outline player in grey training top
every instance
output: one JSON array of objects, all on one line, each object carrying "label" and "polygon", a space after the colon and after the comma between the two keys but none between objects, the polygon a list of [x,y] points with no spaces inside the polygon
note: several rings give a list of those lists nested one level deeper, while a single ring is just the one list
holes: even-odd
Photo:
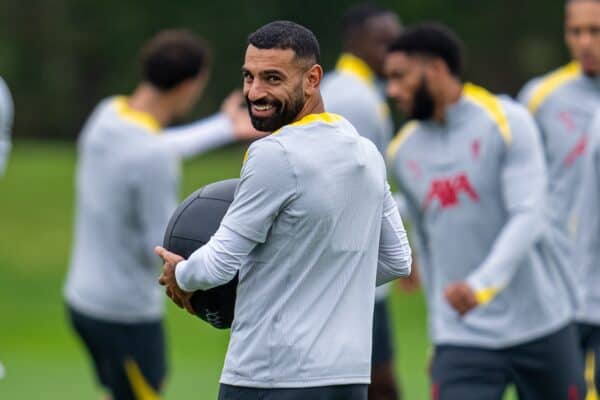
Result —
[{"label": "player in grey training top", "polygon": [[[577,228],[578,223],[589,224],[585,220],[594,216],[576,214],[574,207],[580,191],[584,188],[582,184],[584,157],[593,133],[590,125],[593,115],[600,106],[600,0],[568,0],[565,7],[565,39],[573,60],[570,64],[529,82],[520,93],[519,98],[529,109],[534,116],[542,134],[545,153],[548,165],[549,187],[549,204],[554,222],[571,240],[568,245],[573,249],[574,232]],[[591,363],[595,362],[593,353],[600,351],[600,343],[594,343],[592,338],[600,335],[600,325],[590,326],[589,303],[583,296],[589,296],[589,277],[582,273],[581,266],[572,261],[566,264],[563,274],[565,282],[569,285],[572,302],[577,309],[576,320],[583,323],[581,335],[581,347],[593,357],[587,356],[588,371],[592,367]],[[600,373],[595,380],[600,385]],[[596,313],[600,317],[600,309],[596,309]],[[589,392],[597,392],[594,388]],[[580,247],[574,251],[580,252]],[[577,253],[576,257],[583,256]]]},{"label": "player in grey training top", "polygon": [[588,392],[591,399],[593,394],[597,394],[597,389],[600,385],[598,362],[600,357],[600,229],[600,111],[599,109],[589,127],[588,138],[588,150],[586,154],[582,171],[581,188],[575,211],[580,216],[576,234],[575,263],[579,269],[578,279],[578,286],[581,290],[582,300],[576,316],[580,335],[580,344],[585,353],[585,376]]},{"label": "player in grey training top", "polygon": [[424,24],[408,30],[393,44],[385,63],[389,95],[412,121],[406,124],[389,147],[388,158],[391,172],[406,198],[418,254],[428,305],[430,334],[436,347],[432,365],[434,399],[500,399],[509,382],[515,383],[522,398],[553,399],[577,398],[583,391],[574,328],[568,324],[573,315],[558,264],[567,261],[559,235],[546,216],[546,174],[539,134],[531,117],[522,106],[508,98],[494,96],[481,87],[461,82],[461,43],[453,33],[441,25]]},{"label": "player in grey training top", "polygon": [[164,135],[162,128],[191,109],[205,84],[208,67],[207,54],[202,44],[190,33],[179,31],[166,31],[160,33],[147,44],[143,52],[144,80],[130,97],[112,97],[101,102],[87,122],[79,139],[76,190],[76,208],[74,239],[70,266],[64,292],[74,327],[84,342],[94,361],[99,380],[115,399],[141,398],[140,393],[156,393],[160,390],[165,373],[164,337],[162,333],[163,299],[156,278],[159,264],[152,252],[155,243],[161,240],[169,219],[177,204],[180,158],[188,157],[230,140],[243,130],[239,121],[246,121],[247,131],[254,132],[246,112],[240,105],[241,95],[235,95],[224,102],[224,113]]},{"label": "player in grey training top", "polygon": [[[344,53],[339,57],[334,70],[324,76],[321,92],[326,110],[343,116],[354,126],[360,135],[371,140],[383,155],[394,132],[389,108],[385,99],[383,77],[383,63],[388,46],[400,33],[401,27],[396,14],[371,3],[362,3],[351,6],[345,13],[342,22],[342,37]],[[389,285],[381,285],[376,291],[373,327],[373,342],[371,383],[369,387],[369,400],[397,400],[400,395],[393,363],[393,334],[388,314],[387,301]]]},{"label": "player in grey training top", "polygon": [[14,108],[12,98],[9,90],[4,80],[0,76],[0,177],[3,176],[6,168],[11,147],[11,133],[13,122],[13,116]]},{"label": "player in grey training top", "polygon": [[160,280],[175,301],[190,310],[191,291],[220,285],[231,280],[239,270],[239,283],[230,342],[221,379],[220,399],[265,398],[290,399],[365,399],[370,378],[371,328],[375,286],[410,272],[410,251],[400,217],[390,193],[383,160],[373,143],[359,135],[349,122],[337,115],[325,112],[319,89],[322,73],[317,42],[312,32],[292,22],[278,21],[266,25],[250,35],[243,68],[244,88],[253,124],[257,129],[275,133],[251,145],[241,173],[241,181],[233,201],[219,229],[207,245],[195,252],[187,261],[161,248],[156,251],[165,261],[165,270]]}]

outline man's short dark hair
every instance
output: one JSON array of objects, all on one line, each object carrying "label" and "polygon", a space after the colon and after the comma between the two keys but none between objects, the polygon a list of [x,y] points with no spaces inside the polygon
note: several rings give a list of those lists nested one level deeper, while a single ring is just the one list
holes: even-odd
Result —
[{"label": "man's short dark hair", "polygon": [[344,42],[350,39],[363,28],[366,21],[371,18],[392,12],[373,3],[359,3],[351,6],[347,9],[342,18],[342,38]]},{"label": "man's short dark hair", "polygon": [[185,80],[195,77],[209,68],[210,52],[204,40],[186,30],[166,30],[158,33],[143,46],[140,56],[143,80],[164,91],[170,90]]},{"label": "man's short dark hair", "polygon": [[393,44],[389,47],[388,52],[403,52],[411,55],[416,54],[431,57],[439,58],[443,60],[452,74],[457,77],[461,77],[463,65],[463,46],[462,42],[452,30],[444,25],[430,22],[417,25],[404,31]]},{"label": "man's short dark hair", "polygon": [[248,44],[260,49],[282,49],[280,50],[292,49],[297,59],[309,60],[313,63],[320,63],[320,50],[318,41],[313,32],[305,27],[290,21],[274,21],[263,26],[248,36]]}]

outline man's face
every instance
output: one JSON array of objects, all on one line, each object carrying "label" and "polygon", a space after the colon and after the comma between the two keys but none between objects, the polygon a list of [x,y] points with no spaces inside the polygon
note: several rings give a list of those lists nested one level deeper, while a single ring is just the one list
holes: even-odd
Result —
[{"label": "man's face", "polygon": [[384,64],[384,70],[387,81],[387,94],[396,104],[399,110],[409,119],[427,120],[433,117],[435,106],[434,100],[426,74],[426,69],[428,68],[427,61],[420,57],[414,56],[410,56],[402,52],[392,52],[387,55]]},{"label": "man's face", "polygon": [[401,25],[396,15],[392,13],[386,13],[369,18],[364,25],[363,33],[359,39],[361,43],[357,44],[361,47],[360,51],[365,60],[379,77],[383,77],[384,73],[383,68],[385,58],[388,48],[391,44],[401,33]]},{"label": "man's face", "polygon": [[600,2],[596,0],[579,0],[569,3],[566,8],[565,23],[565,40],[573,59],[577,60],[581,65],[583,72],[588,75],[596,75],[600,74]]},{"label": "man's face", "polygon": [[294,121],[304,106],[305,102],[303,83],[305,69],[302,62],[296,59],[294,51],[290,49],[283,50],[279,49],[260,49],[249,45],[246,51],[244,64],[242,69],[244,82],[243,91],[248,107],[252,123],[255,129],[266,132],[272,132]]}]

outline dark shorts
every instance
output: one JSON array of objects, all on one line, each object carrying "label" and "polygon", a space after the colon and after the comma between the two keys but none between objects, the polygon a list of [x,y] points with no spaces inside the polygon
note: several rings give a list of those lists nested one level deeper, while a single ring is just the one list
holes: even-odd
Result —
[{"label": "dark shorts", "polygon": [[585,387],[582,377],[583,372],[581,355],[577,347],[577,334],[574,326],[568,326],[546,336],[523,344],[497,350],[444,345],[436,347],[432,365],[432,399],[437,400],[501,400],[508,384],[514,384],[520,400],[584,400]]},{"label": "dark shorts", "polygon": [[128,324],[104,321],[89,317],[67,307],[71,324],[85,346],[93,363],[98,381],[103,386],[111,393],[113,400],[131,400],[157,397],[166,373],[165,340],[161,321]]},{"label": "dark shorts", "polygon": [[[584,377],[589,398],[598,398],[598,388],[600,388],[600,368],[598,364],[600,361],[600,325],[584,323],[577,324],[579,336],[579,343],[584,361]],[[596,393],[596,397],[594,397],[592,393]]]},{"label": "dark shorts", "polygon": [[367,384],[329,386],[305,388],[267,389],[241,387],[221,384],[219,391],[218,400],[367,400]]},{"label": "dark shorts", "polygon": [[387,363],[393,360],[392,333],[387,302],[387,299],[375,301],[373,320],[372,365],[376,365],[382,363]]}]

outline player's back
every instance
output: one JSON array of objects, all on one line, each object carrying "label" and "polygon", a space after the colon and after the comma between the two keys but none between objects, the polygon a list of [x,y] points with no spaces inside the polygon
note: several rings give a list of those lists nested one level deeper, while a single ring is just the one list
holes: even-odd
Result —
[{"label": "player's back", "polygon": [[[76,309],[98,318],[126,322],[159,318],[162,313],[162,302],[160,290],[155,278],[158,262],[152,254],[152,242],[161,243],[153,225],[166,225],[167,214],[160,208],[148,210],[148,196],[164,197],[164,192],[172,193],[166,209],[174,209],[176,201],[177,164],[175,158],[162,148],[157,136],[158,126],[136,120],[136,113],[127,107],[124,98],[112,98],[100,104],[84,128],[78,143],[78,164],[76,182],[76,218],[70,271],[65,290],[67,301]],[[151,212],[156,212],[156,224],[151,223],[148,218]],[[161,177],[164,173],[168,178],[166,188]]]},{"label": "player's back", "polygon": [[[286,126],[280,132],[257,142],[251,147],[246,167],[250,168],[260,156],[279,158],[286,168],[278,172],[277,184],[290,187],[289,194],[275,219],[263,243],[257,246],[242,265],[231,340],[222,380],[227,384],[266,387],[299,387],[368,382],[370,375],[371,330],[378,248],[383,204],[386,182],[384,161],[374,145],[368,140],[359,136],[351,124],[336,114],[309,115],[298,123]],[[239,232],[244,228],[232,227]]]},{"label": "player's back", "polygon": [[321,90],[326,110],[341,115],[354,125],[360,135],[369,139],[376,145],[379,151],[383,154],[393,134],[393,126],[388,106],[385,100],[383,88],[379,87],[374,74],[365,62],[354,56],[345,53],[338,62],[336,69],[325,75],[322,85]]}]

